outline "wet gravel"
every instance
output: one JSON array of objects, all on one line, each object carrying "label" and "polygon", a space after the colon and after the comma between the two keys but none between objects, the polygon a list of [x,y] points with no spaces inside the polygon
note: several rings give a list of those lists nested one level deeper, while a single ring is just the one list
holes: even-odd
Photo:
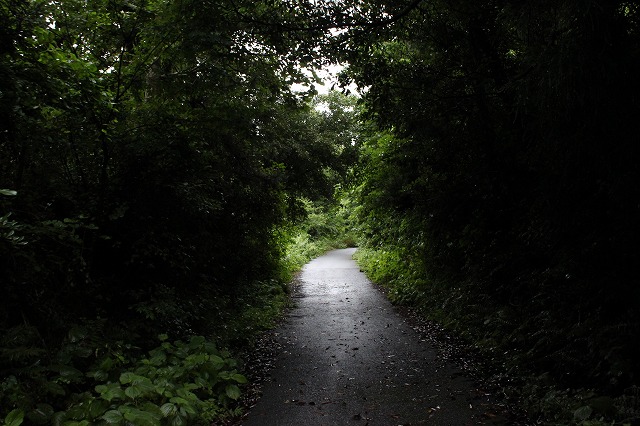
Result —
[{"label": "wet gravel", "polygon": [[334,250],[306,265],[300,275],[293,296],[295,305],[279,328],[263,336],[246,360],[246,370],[254,386],[247,389],[245,403],[250,409],[240,423],[245,426],[332,425],[427,425],[517,424],[506,408],[471,378],[471,367],[454,342],[437,325],[421,320],[410,311],[398,309],[390,304],[382,292],[368,280],[351,258],[355,249]]}]

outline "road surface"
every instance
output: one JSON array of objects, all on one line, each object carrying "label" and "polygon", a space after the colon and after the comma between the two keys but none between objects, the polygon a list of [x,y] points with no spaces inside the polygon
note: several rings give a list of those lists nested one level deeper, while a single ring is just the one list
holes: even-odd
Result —
[{"label": "road surface", "polygon": [[364,275],[352,259],[355,248],[332,251],[306,265],[302,270],[300,287],[296,294],[296,305],[277,332],[277,341],[282,345],[269,382],[264,385],[263,395],[249,413],[242,426],[300,426],[359,425],[378,426],[401,425],[469,425],[482,423],[482,415],[487,403],[486,398],[463,373],[461,369],[439,358],[437,351],[406,323],[384,296]]}]

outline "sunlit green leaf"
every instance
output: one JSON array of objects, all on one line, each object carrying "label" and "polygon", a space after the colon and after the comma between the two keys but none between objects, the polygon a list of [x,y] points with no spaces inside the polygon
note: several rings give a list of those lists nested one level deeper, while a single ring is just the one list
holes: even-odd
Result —
[{"label": "sunlit green leaf", "polygon": [[241,396],[241,392],[238,386],[236,385],[231,384],[226,386],[225,391],[226,395],[230,398],[234,400],[236,400]]},{"label": "sunlit green leaf", "polygon": [[176,406],[172,403],[165,403],[160,407],[160,411],[161,411],[163,416],[165,417],[169,417],[175,415],[178,411]]},{"label": "sunlit green leaf", "polygon": [[123,419],[123,415],[117,410],[110,410],[105,413],[102,417],[103,420],[110,424],[120,424],[120,423]]},{"label": "sunlit green leaf", "polygon": [[4,421],[6,426],[19,426],[23,423],[24,417],[24,413],[22,410],[18,409],[14,409],[6,416]]}]

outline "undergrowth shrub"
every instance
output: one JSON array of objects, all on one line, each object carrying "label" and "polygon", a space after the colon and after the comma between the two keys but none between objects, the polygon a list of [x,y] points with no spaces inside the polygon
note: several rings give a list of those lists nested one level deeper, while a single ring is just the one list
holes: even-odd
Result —
[{"label": "undergrowth shrub", "polygon": [[336,204],[315,203],[308,200],[303,201],[306,214],[306,218],[290,230],[291,238],[285,250],[284,263],[290,271],[295,271],[312,259],[332,249],[351,247],[356,247],[357,239],[352,214],[352,201],[344,194]]},{"label": "undergrowth shrub", "polygon": [[426,295],[425,291],[428,285],[426,280],[418,273],[419,268],[415,268],[410,256],[398,249],[391,249],[377,250],[366,248],[359,248],[354,257],[362,268],[366,270],[367,274],[372,281],[382,284],[388,289],[388,296],[392,302],[409,306],[418,304]]},{"label": "undergrowth shrub", "polygon": [[[608,370],[609,380],[612,386],[625,379],[619,374],[626,368],[621,342],[630,340],[633,329],[623,323],[615,327],[615,332],[598,326],[597,315],[585,312],[580,323],[563,322],[547,308],[531,315],[532,309],[509,305],[498,305],[486,294],[479,293],[471,283],[460,282],[455,285],[428,279],[426,268],[414,259],[409,251],[390,246],[359,248],[354,257],[371,280],[385,287],[391,301],[398,304],[415,307],[422,316],[437,322],[466,341],[469,346],[478,350],[487,362],[482,373],[490,385],[494,386],[511,402],[546,424],[596,426],[615,424],[633,424],[640,416],[640,400],[637,386],[626,387],[621,394],[607,393],[606,389],[578,385],[571,387],[571,375],[586,368]],[[560,367],[566,369],[560,382],[557,371]]]},{"label": "undergrowth shrub", "polygon": [[288,296],[289,290],[287,281],[283,278],[259,281],[255,281],[244,286],[241,292],[232,297],[217,297],[216,302],[217,309],[210,312],[207,319],[216,342],[227,347],[240,348],[251,344],[252,339],[261,332],[273,328],[282,314],[289,301]]},{"label": "undergrowth shrub", "polygon": [[[241,395],[240,384],[246,383],[246,378],[237,372],[237,362],[225,351],[221,351],[211,342],[200,336],[191,337],[189,341],[168,341],[168,336],[162,335],[160,345],[143,356],[135,357],[121,348],[113,348],[94,363],[87,373],[83,373],[72,364],[64,365],[55,364],[36,367],[27,373],[22,369],[19,376],[9,375],[0,384],[0,399],[3,409],[16,407],[11,411],[2,413],[5,425],[18,426],[26,421],[30,424],[49,424],[65,426],[102,425],[204,425],[227,416],[238,415],[234,403]],[[33,399],[33,386],[42,386],[38,399]]]}]

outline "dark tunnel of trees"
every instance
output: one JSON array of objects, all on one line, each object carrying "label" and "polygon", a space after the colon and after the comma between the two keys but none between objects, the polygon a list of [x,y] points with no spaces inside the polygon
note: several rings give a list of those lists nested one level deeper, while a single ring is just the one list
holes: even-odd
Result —
[{"label": "dark tunnel of trees", "polygon": [[[291,272],[305,260],[299,245],[323,238],[359,244],[358,260],[372,279],[388,287],[392,301],[410,306],[448,328],[493,362],[493,377],[507,397],[543,422],[587,424],[640,417],[638,378],[640,186],[640,7],[631,1],[387,0],[310,1],[296,0],[0,0],[0,417],[7,424],[208,424],[237,416],[245,378],[234,354],[282,313]],[[313,71],[342,63],[339,90],[318,96],[314,86],[321,83]],[[304,93],[291,90],[297,82],[311,88]],[[355,84],[359,96],[346,94]]]}]

